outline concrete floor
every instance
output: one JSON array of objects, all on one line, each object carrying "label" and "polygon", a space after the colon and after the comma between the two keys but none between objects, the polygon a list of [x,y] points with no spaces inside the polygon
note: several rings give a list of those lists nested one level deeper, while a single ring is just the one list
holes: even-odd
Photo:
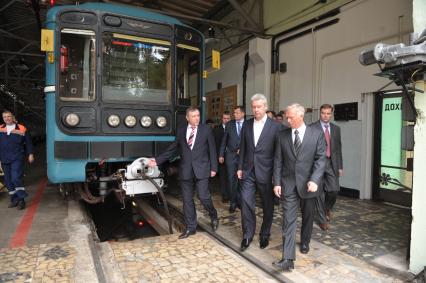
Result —
[{"label": "concrete floor", "polygon": [[[214,282],[274,282],[271,278],[248,262],[247,259],[264,265],[264,270],[273,270],[271,262],[281,257],[281,233],[282,213],[280,207],[276,205],[270,245],[264,250],[259,249],[257,236],[242,257],[206,234],[199,232],[192,238],[177,241],[177,234],[124,242],[111,242],[95,243],[81,205],[75,201],[65,201],[55,186],[46,182],[43,148],[37,148],[36,163],[26,169],[26,188],[29,194],[27,210],[21,211],[7,207],[9,201],[7,192],[0,192],[0,283],[9,282],[178,282],[172,278],[179,278],[183,281]],[[296,282],[400,282],[412,279],[412,275],[408,273],[405,257],[407,244],[407,211],[377,203],[346,198],[339,198],[331,223],[331,230],[325,233],[315,226],[310,252],[305,256],[297,251],[296,269],[292,272],[279,274],[282,280]],[[213,200],[219,212],[220,226],[216,234],[238,249],[241,238],[240,212],[229,214],[227,204],[222,203],[216,180],[212,181]],[[177,208],[181,207],[179,189],[168,188],[169,201]],[[199,222],[209,227],[209,218],[196,200]],[[262,211],[257,209],[257,221],[260,227]]]}]

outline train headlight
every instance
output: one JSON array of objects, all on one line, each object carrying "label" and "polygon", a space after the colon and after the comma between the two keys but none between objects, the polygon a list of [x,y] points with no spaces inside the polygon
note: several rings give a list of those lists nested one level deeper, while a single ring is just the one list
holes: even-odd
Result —
[{"label": "train headlight", "polygon": [[117,115],[113,115],[115,114],[111,115],[110,115],[107,120],[108,125],[112,127],[117,127],[120,123],[120,117]]},{"label": "train headlight", "polygon": [[143,116],[140,121],[140,122],[143,127],[147,127],[146,128],[151,126],[152,125],[152,121],[151,117],[147,116]]},{"label": "train headlight", "polygon": [[157,126],[161,128],[165,127],[167,124],[167,119],[163,116],[159,116],[158,118],[157,116],[156,122]]},{"label": "train headlight", "polygon": [[134,127],[136,125],[137,121],[136,117],[132,115],[128,115],[130,116],[126,116],[124,120],[125,125],[130,128]]},{"label": "train headlight", "polygon": [[65,116],[65,122],[68,126],[73,127],[77,126],[78,125],[80,121],[80,117],[76,114],[74,113],[70,113]]}]

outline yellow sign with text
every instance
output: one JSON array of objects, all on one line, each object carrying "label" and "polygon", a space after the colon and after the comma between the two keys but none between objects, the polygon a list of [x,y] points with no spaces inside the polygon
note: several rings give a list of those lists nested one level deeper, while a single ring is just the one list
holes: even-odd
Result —
[{"label": "yellow sign with text", "polygon": [[41,51],[45,51],[50,52],[54,51],[54,31],[52,30],[42,29],[41,32]]}]

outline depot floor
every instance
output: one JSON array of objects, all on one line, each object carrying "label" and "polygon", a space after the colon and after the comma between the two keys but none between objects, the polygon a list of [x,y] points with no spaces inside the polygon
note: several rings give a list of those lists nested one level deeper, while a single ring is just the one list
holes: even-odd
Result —
[{"label": "depot floor", "polygon": [[[264,250],[259,249],[257,237],[242,256],[234,252],[238,247],[241,240],[240,212],[229,213],[227,204],[222,203],[217,181],[213,180],[211,184],[214,202],[219,212],[220,224],[217,234],[219,241],[203,230],[185,240],[177,240],[178,234],[174,234],[122,242],[96,242],[81,205],[76,200],[67,201],[58,192],[57,186],[47,183],[43,147],[36,152],[37,163],[27,168],[25,180],[29,195],[27,208],[22,211],[7,207],[9,201],[7,192],[3,189],[0,193],[0,282],[181,282],[185,281],[212,282],[273,282],[277,280],[291,282],[402,282],[411,280],[413,276],[408,272],[406,260],[410,225],[410,211],[376,202],[339,197],[332,217],[330,231],[324,232],[315,225],[311,245],[311,250],[306,256],[297,252],[296,269],[288,274],[274,271],[271,262],[281,257],[281,236],[282,212],[280,206],[275,206],[274,218],[270,245]],[[177,208],[181,207],[179,188],[169,185],[168,200]],[[200,224],[208,224],[209,218],[197,200],[197,210]],[[257,208],[258,223],[261,223],[262,208]],[[271,278],[264,270],[274,272],[279,277]],[[230,246],[223,246],[224,241]]]}]

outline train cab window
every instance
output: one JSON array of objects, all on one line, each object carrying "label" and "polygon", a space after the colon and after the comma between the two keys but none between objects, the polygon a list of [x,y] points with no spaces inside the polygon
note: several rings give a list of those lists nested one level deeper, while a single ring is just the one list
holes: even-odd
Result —
[{"label": "train cab window", "polygon": [[70,101],[93,101],[95,98],[95,85],[96,63],[96,55],[95,34],[93,31],[85,30],[63,29],[61,32],[61,36],[59,68],[59,95],[61,100]]},{"label": "train cab window", "polygon": [[171,95],[171,62],[170,49],[171,43],[167,41],[113,33],[103,33],[103,66],[102,99],[105,101],[129,103],[140,102],[138,103],[169,104]]},{"label": "train cab window", "polygon": [[176,73],[177,85],[176,94],[177,98],[177,102],[179,105],[192,106],[199,106],[200,104],[199,98],[200,88],[200,82],[201,66],[200,49],[195,47],[189,46],[182,44],[178,44],[177,47],[177,75]]}]

